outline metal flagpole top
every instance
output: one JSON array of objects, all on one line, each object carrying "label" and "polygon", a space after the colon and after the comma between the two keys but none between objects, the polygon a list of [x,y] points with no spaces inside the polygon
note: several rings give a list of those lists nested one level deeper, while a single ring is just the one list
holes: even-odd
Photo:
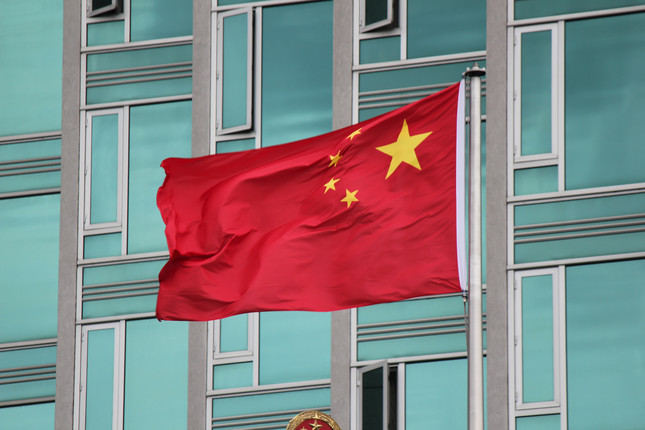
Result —
[{"label": "metal flagpole top", "polygon": [[472,77],[485,76],[486,72],[485,68],[480,68],[477,62],[475,62],[472,67],[473,68],[469,67],[465,69],[467,70],[463,73],[463,76]]}]

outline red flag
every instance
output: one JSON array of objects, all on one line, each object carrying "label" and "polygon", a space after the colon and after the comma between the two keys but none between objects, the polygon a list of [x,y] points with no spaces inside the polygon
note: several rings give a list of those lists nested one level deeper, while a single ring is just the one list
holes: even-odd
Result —
[{"label": "red flag", "polygon": [[389,113],[331,133],[283,145],[242,152],[189,159],[168,158],[161,163],[167,175],[156,199],[165,223],[170,259],[159,274],[160,286],[157,303],[157,318],[165,320],[212,320],[246,312],[286,310],[329,311],[441,293],[460,292],[457,212],[462,200],[457,197],[457,160],[464,147],[457,142],[463,123],[458,120],[462,86],[456,83],[443,91]]}]

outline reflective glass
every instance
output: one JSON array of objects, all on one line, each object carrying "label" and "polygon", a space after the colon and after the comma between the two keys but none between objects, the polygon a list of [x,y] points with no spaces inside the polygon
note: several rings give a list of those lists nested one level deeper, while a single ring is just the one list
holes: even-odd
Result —
[{"label": "reflective glass", "polygon": [[248,349],[248,314],[243,314],[225,318],[220,321],[220,352],[244,351]]},{"label": "reflective glass", "polygon": [[151,0],[130,0],[131,28],[130,27],[131,41],[139,41],[175,37],[184,36],[188,36],[192,34],[192,6],[193,4],[191,0],[167,0],[163,1]]},{"label": "reflective glass", "polygon": [[0,408],[0,428],[15,430],[41,430],[54,428],[54,417],[55,405],[53,401],[49,403],[45,403],[29,405]]},{"label": "reflective glass", "polygon": [[547,166],[545,167],[538,167],[523,169],[517,169],[514,173],[514,194],[518,196],[523,195],[535,194],[551,192],[558,192],[558,166]]},{"label": "reflective glass", "polygon": [[226,153],[235,152],[253,149],[255,148],[255,139],[239,139],[241,140],[221,141],[216,143],[216,153]]},{"label": "reflective glass", "polygon": [[[0,371],[3,378],[0,387],[0,402],[22,399],[55,396],[55,390],[56,346],[36,347],[16,350],[0,351]],[[33,366],[48,366],[32,369],[26,369],[6,372],[7,369]],[[34,378],[51,378],[42,380],[30,380]],[[7,383],[13,380],[17,383]]]},{"label": "reflective glass", "polygon": [[[320,410],[330,406],[330,389],[312,389],[310,390],[299,390],[267,394],[258,394],[225,398],[219,398],[213,399],[213,418],[219,418],[240,415],[260,413],[266,413],[289,410],[306,410],[313,409]],[[292,414],[287,420],[293,417]]]},{"label": "reflective glass", "polygon": [[83,268],[83,285],[94,285],[106,283],[111,283],[129,281],[135,281],[153,279],[157,279],[158,274],[167,260],[160,260],[156,261],[138,262],[90,267]]},{"label": "reflective glass", "polygon": [[384,371],[383,366],[375,369],[368,371],[362,373],[361,395],[361,406],[362,426],[365,430],[371,428],[378,429],[383,429],[383,423],[384,389]]},{"label": "reflective glass", "polygon": [[330,378],[330,364],[331,324],[330,313],[304,312],[266,312],[260,313],[259,366],[260,384],[272,384]]},{"label": "reflective glass", "polygon": [[331,1],[296,4],[263,8],[262,33],[262,146],[271,146],[329,132],[332,128],[332,27],[333,13]]},{"label": "reflective glass", "polygon": [[544,16],[565,14],[590,11],[639,5],[645,4],[644,0],[587,0],[583,1],[571,0],[515,0],[514,5],[515,19],[523,19],[540,17]]},{"label": "reflective glass", "polygon": [[539,276],[523,277],[521,283],[522,305],[522,359],[523,399],[524,403],[554,400],[554,377],[553,302],[553,283],[552,274]]},{"label": "reflective glass", "polygon": [[156,205],[156,194],[166,175],[160,165],[162,160],[168,157],[191,157],[191,121],[192,105],[190,100],[181,102],[136,106],[130,109],[129,185],[128,194],[128,254],[167,250],[167,244],[164,232],[164,225]]},{"label": "reflective glass", "polygon": [[86,400],[86,408],[85,425],[87,429],[100,430],[112,430],[114,387],[115,328],[103,329],[87,331],[87,380],[85,392]]},{"label": "reflective glass", "polygon": [[172,430],[185,428],[187,420],[188,332],[188,322],[160,322],[154,319],[129,321],[126,324],[126,335],[124,425],[125,430],[149,428],[160,430]]},{"label": "reflective glass", "polygon": [[645,409],[645,322],[645,260],[626,261],[566,267],[567,363],[568,429],[600,430],[605,429],[623,430],[641,428],[643,423],[642,413]]},{"label": "reflective glass", "polygon": [[223,70],[220,79],[222,79],[222,128],[226,128],[245,125],[247,121],[247,104],[251,102],[247,95],[248,71],[247,56],[249,48],[248,31],[248,12],[223,18],[222,23],[222,66]]},{"label": "reflective glass", "polygon": [[85,236],[84,241],[84,258],[87,259],[121,255],[121,233],[112,233],[109,234]]},{"label": "reflective glass", "polygon": [[527,417],[520,417],[516,419],[516,430],[561,430],[560,415],[554,414],[556,415],[546,415]]},{"label": "reflective glass", "polygon": [[565,189],[575,189],[645,182],[645,147],[642,143],[642,137],[645,133],[645,103],[645,81],[642,77],[642,72],[645,68],[645,31],[645,13],[573,21],[566,24],[565,52],[566,56],[565,79]]},{"label": "reflective glass", "polygon": [[522,33],[521,39],[521,156],[529,155],[551,153],[551,49],[551,30],[529,33]]},{"label": "reflective glass", "polygon": [[248,387],[252,385],[253,377],[253,362],[243,362],[241,363],[225,364],[213,366],[213,390],[244,387]]},{"label": "reflective glass", "polygon": [[360,43],[360,64],[374,63],[400,60],[400,36],[396,36],[392,37],[386,37],[361,40]]},{"label": "reflective glass", "polygon": [[486,0],[461,0],[443,1],[407,0],[408,58],[415,58],[486,50]]},{"label": "reflective glass", "polygon": [[91,178],[90,203],[90,223],[93,224],[117,221],[117,212],[119,195],[118,191],[119,141],[119,115],[111,114],[92,117],[91,165],[90,163]]},{"label": "reflective glass", "polygon": [[63,0],[36,0],[32,1],[3,1],[0,16],[0,63],[2,67],[0,82],[0,136],[60,130],[61,126],[62,82],[63,4]]},{"label": "reflective glass", "polygon": [[102,22],[88,24],[87,29],[87,46],[93,46],[123,43],[124,41],[124,21],[122,20]]},{"label": "reflective glass", "polygon": [[0,343],[18,341],[54,338],[57,334],[58,277],[59,228],[60,194],[51,194],[38,196],[7,199],[0,199],[0,287]]}]

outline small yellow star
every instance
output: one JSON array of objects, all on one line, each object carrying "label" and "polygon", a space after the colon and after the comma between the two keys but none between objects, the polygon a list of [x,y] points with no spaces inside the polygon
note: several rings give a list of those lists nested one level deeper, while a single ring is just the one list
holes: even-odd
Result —
[{"label": "small yellow star", "polygon": [[360,201],[356,198],[356,194],[358,190],[351,192],[347,189],[346,190],[346,194],[345,198],[342,199],[341,202],[346,202],[348,208],[350,207],[351,203]]},{"label": "small yellow star", "polygon": [[317,430],[323,426],[319,424],[318,425],[317,420],[315,420],[314,423],[309,423],[310,426],[312,426],[312,429],[310,430]]},{"label": "small yellow star", "polygon": [[397,169],[400,164],[404,162],[409,165],[421,170],[420,164],[416,155],[415,148],[425,140],[432,132],[424,133],[410,136],[407,123],[404,119],[402,128],[396,142],[386,145],[377,147],[376,149],[392,157],[389,168],[386,175],[386,179]]},{"label": "small yellow star", "polygon": [[351,133],[348,137],[350,141],[353,140],[354,137],[360,134],[361,134],[361,128],[358,129]]},{"label": "small yellow star", "polygon": [[340,151],[334,156],[331,155],[329,156],[331,161],[328,167],[335,166],[336,166],[338,162],[342,156],[340,155]]},{"label": "small yellow star", "polygon": [[329,189],[336,190],[335,188],[335,184],[341,179],[336,179],[332,178],[329,182],[324,185],[325,189],[324,193],[326,193]]}]

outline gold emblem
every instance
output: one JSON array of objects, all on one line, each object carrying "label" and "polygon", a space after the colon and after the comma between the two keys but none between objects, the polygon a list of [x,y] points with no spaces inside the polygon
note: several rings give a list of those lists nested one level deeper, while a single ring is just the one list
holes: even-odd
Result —
[{"label": "gold emblem", "polygon": [[338,424],[327,414],[317,411],[305,411],[292,418],[285,430],[341,430]]}]

